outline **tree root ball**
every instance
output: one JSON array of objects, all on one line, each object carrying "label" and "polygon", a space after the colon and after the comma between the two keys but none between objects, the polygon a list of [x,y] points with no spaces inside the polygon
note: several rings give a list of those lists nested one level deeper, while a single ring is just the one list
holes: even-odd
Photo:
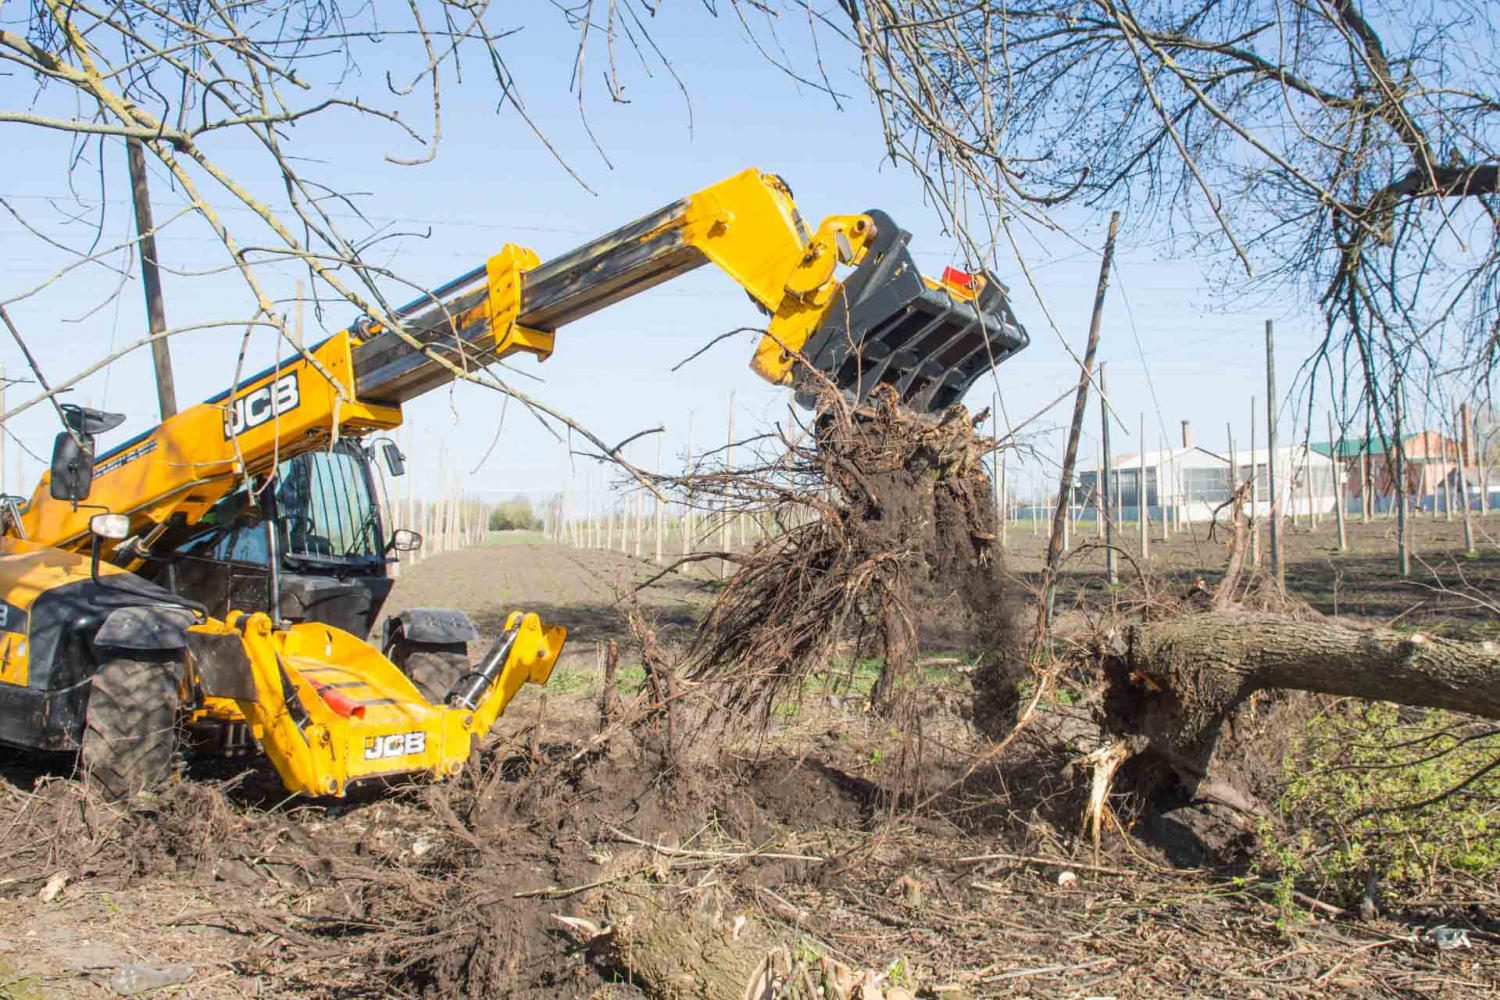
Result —
[{"label": "tree root ball", "polygon": [[728,707],[768,707],[780,697],[795,696],[809,675],[831,668],[841,641],[873,649],[884,663],[870,700],[877,711],[893,712],[916,683],[918,624],[924,615],[958,606],[967,624],[967,646],[983,658],[974,710],[981,728],[1015,699],[1015,683],[1025,673],[1020,653],[1019,593],[1003,572],[992,486],[983,462],[996,443],[975,433],[976,420],[959,404],[935,422],[901,410],[893,392],[878,390],[866,406],[850,407],[834,393],[825,399],[815,426],[815,448],[801,452],[812,481],[825,488],[804,491],[795,501],[817,515],[766,541],[745,559],[698,629],[687,660],[691,676],[729,679]]}]

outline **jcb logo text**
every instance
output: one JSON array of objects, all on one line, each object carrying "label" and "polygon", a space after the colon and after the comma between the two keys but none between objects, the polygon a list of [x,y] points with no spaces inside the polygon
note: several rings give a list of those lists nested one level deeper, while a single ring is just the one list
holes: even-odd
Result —
[{"label": "jcb logo text", "polygon": [[381,737],[369,737],[364,740],[364,760],[378,760],[424,753],[426,749],[425,741],[426,733],[418,731]]},{"label": "jcb logo text", "polygon": [[301,403],[296,373],[289,373],[273,382],[234,400],[224,414],[224,437],[228,440],[253,428],[272,420],[277,414],[284,414],[296,408]]}]

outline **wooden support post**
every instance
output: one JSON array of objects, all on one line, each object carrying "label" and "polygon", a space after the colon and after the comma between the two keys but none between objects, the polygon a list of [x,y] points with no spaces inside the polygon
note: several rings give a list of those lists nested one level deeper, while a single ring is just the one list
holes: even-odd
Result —
[{"label": "wooden support post", "polygon": [[1262,564],[1262,554],[1260,523],[1258,504],[1260,499],[1259,480],[1259,464],[1256,455],[1256,427],[1258,420],[1255,397],[1251,396],[1250,447],[1251,510],[1249,527],[1250,533],[1251,557],[1253,565],[1258,569]]},{"label": "wooden support post", "polygon": [[998,393],[992,393],[991,422],[992,439],[997,446],[992,450],[990,470],[992,475],[992,484],[996,522],[996,530],[1004,544],[1004,515],[1002,511],[1002,481],[1003,475],[999,448],[998,421]]},{"label": "wooden support post", "polygon": [[636,490],[635,523],[634,555],[637,559],[641,558],[643,545],[644,521],[644,506],[645,490],[639,487]]},{"label": "wooden support post", "polygon": [[1331,410],[1328,417],[1330,449],[1335,455],[1333,463],[1333,490],[1335,501],[1338,534],[1340,551],[1348,551],[1345,504],[1342,486],[1342,450],[1339,446],[1341,439],[1337,443],[1334,438]]},{"label": "wooden support post", "polygon": [[1442,486],[1442,493],[1444,505],[1444,518],[1445,522],[1451,523],[1453,518],[1452,490],[1450,484],[1452,477],[1451,473],[1448,469],[1448,458],[1449,452],[1447,435],[1440,432],[1440,445],[1442,453],[1441,466],[1444,472]]},{"label": "wooden support post", "polygon": [[1091,495],[1095,512],[1096,539],[1103,542],[1104,536],[1104,511],[1105,507],[1101,483],[1104,483],[1102,453],[1096,449],[1096,474]]},{"label": "wooden support post", "polygon": [[[732,475],[733,471],[733,424],[734,390],[731,390],[728,399],[728,411],[727,418],[728,424],[725,466],[726,472]],[[731,539],[730,510],[730,501],[727,490],[724,498],[721,530],[721,550],[727,552],[730,548]],[[728,578],[729,564],[727,560],[720,560],[720,579]]]},{"label": "wooden support post", "polygon": [[153,338],[151,345],[161,420],[165,420],[178,413],[168,339],[163,335],[167,329],[158,263],[143,146],[140,139],[127,139],[127,155],[139,244],[143,286],[147,310],[149,330]]},{"label": "wooden support post", "polygon": [[[1163,541],[1170,541],[1171,536],[1172,520],[1170,514],[1174,492],[1170,487],[1172,480],[1170,472],[1164,478],[1162,474],[1163,469],[1171,469],[1175,464],[1175,459],[1167,457],[1164,464],[1163,460],[1159,458],[1158,465],[1158,496],[1159,504],[1162,508],[1162,519]],[[1164,437],[1159,437],[1160,446],[1159,451],[1159,456],[1170,456],[1171,452],[1166,446]]]},{"label": "wooden support post", "polygon": [[1488,453],[1489,441],[1479,436],[1479,418],[1477,413],[1474,418],[1473,430],[1475,447],[1476,471],[1479,479],[1480,495],[1480,509],[1481,517],[1487,517],[1489,510],[1489,488],[1490,465]]},{"label": "wooden support post", "polygon": [[1229,453],[1228,483],[1230,496],[1232,497],[1239,484],[1239,463],[1231,424],[1226,423],[1227,438]]},{"label": "wooden support post", "polygon": [[1149,495],[1147,487],[1147,471],[1145,459],[1145,417],[1143,412],[1140,417],[1140,443],[1138,483],[1138,525],[1141,533],[1140,552],[1143,559],[1149,559]]},{"label": "wooden support post", "polygon": [[998,508],[998,515],[1000,540],[1002,548],[1007,547],[1008,509],[1008,496],[1006,486],[1007,464],[1002,456],[1000,463],[999,482],[998,493],[999,497]]},{"label": "wooden support post", "polygon": [[1112,474],[1111,461],[1109,413],[1105,375],[1106,363],[1101,362],[1098,375],[1101,403],[1101,439],[1102,455],[1100,489],[1103,505],[1103,516],[1105,525],[1106,565],[1107,582],[1111,585],[1118,583],[1118,556],[1113,547],[1113,540],[1115,507],[1111,487]]},{"label": "wooden support post", "polygon": [[[1461,433],[1459,448],[1460,453],[1458,467],[1458,489],[1462,514],[1465,551],[1469,553],[1475,552],[1474,535],[1468,489],[1467,472],[1465,466],[1466,452],[1472,453],[1473,449],[1463,447],[1468,434],[1467,404],[1463,405],[1458,416],[1458,424],[1464,428]],[[3,409],[3,402],[0,402],[0,409]]]},{"label": "wooden support post", "polygon": [[1404,396],[1400,374],[1398,370],[1393,398],[1395,415],[1395,485],[1397,505],[1398,539],[1398,556],[1401,576],[1410,577],[1410,550],[1408,534],[1407,491],[1403,434]]},{"label": "wooden support post", "polygon": [[1273,321],[1268,319],[1265,323],[1267,358],[1267,374],[1268,396],[1267,402],[1269,494],[1270,514],[1269,521],[1271,570],[1280,587],[1285,588],[1285,575],[1280,540],[1279,509],[1277,489],[1277,470],[1276,397],[1273,334]]},{"label": "wooden support post", "polygon": [[[660,566],[663,560],[665,505],[659,496],[655,501],[655,545],[654,562]],[[662,468],[664,435],[658,437],[658,447],[657,470],[659,474]]]}]

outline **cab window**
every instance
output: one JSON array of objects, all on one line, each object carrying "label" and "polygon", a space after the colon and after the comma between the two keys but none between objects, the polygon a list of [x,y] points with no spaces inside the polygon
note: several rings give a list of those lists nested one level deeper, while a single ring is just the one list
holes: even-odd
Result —
[{"label": "cab window", "polygon": [[278,509],[284,528],[287,556],[360,560],[381,558],[379,515],[371,494],[363,456],[353,444],[341,443],[331,451],[323,450],[307,453],[280,466],[277,494]]}]

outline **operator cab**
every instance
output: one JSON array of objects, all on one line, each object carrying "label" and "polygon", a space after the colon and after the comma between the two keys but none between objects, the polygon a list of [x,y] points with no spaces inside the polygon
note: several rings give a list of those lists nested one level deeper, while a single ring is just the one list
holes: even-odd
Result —
[{"label": "operator cab", "polygon": [[[330,449],[311,451],[280,463],[274,478],[257,480],[254,490],[242,487],[216,504],[186,535],[173,539],[172,556],[150,572],[161,585],[204,601],[212,615],[221,619],[231,610],[271,612],[273,602],[279,606],[280,619],[290,622],[322,622],[361,636],[368,635],[394,584],[386,568],[393,551],[415,547],[415,533],[399,529],[388,538],[375,491],[377,486],[371,467],[371,451],[346,438]],[[394,475],[402,472],[399,453],[388,447],[385,455]]]}]

